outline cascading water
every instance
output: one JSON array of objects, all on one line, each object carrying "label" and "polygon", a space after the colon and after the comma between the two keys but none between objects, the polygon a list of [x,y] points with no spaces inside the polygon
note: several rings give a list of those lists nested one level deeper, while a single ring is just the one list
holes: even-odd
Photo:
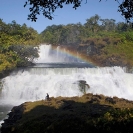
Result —
[{"label": "cascading water", "polygon": [[[46,93],[49,93],[50,97],[56,97],[61,96],[65,97],[80,96],[84,93],[80,91],[78,81],[80,80],[84,80],[87,82],[86,83],[91,87],[86,90],[88,92],[86,93],[101,94],[112,97],[116,96],[120,98],[124,98],[129,100],[133,100],[133,74],[129,73],[127,73],[125,69],[120,67],[103,67],[101,68],[97,67],[92,67],[92,65],[86,66],[80,68],[76,67],[63,67],[65,68],[58,67],[54,64],[51,64],[55,66],[49,68],[46,64],[47,63],[53,63],[54,61],[57,63],[63,61],[64,63],[64,57],[66,58],[67,54],[64,55],[57,50],[56,52],[52,50],[51,46],[47,45],[41,45],[40,48],[40,58],[35,62],[40,63],[46,63],[44,64],[46,65],[37,66],[30,68],[26,68],[12,72],[11,75],[10,75],[5,78],[1,80],[2,88],[0,94],[0,106],[7,105],[12,105],[12,106],[21,104],[22,103],[28,101],[32,101],[45,99]],[[70,56],[68,58],[74,60]],[[58,57],[61,56],[60,58]]]},{"label": "cascading water", "polygon": [[[88,92],[96,94],[103,94],[109,96],[113,96],[122,97],[131,100],[133,100],[133,88],[132,90],[133,82],[133,74],[127,73],[126,72],[123,68],[119,67],[109,67],[97,68],[85,66],[81,68],[75,67],[67,68],[63,66],[64,67],[57,68],[54,63],[52,65],[56,67],[51,68],[40,66],[42,67],[37,67],[37,66],[30,68],[26,68],[22,70],[18,70],[14,71],[11,75],[1,80],[2,86],[3,84],[2,90],[0,96],[0,104],[14,104],[12,105],[20,104],[23,102],[44,99],[47,92],[51,96],[55,97],[60,96],[67,97],[76,96],[80,96],[84,94],[80,91],[78,81],[81,80],[85,80],[86,82],[90,87],[87,91]],[[62,52],[61,54],[58,46],[57,51],[56,51],[52,49],[51,45],[41,45],[40,48],[40,57],[37,62],[46,63],[53,63],[53,61],[60,62],[64,59],[68,58],[66,54],[61,56]],[[56,60],[59,55],[60,57],[61,55],[60,60]],[[68,56],[73,60],[72,57]]]},{"label": "cascading water", "polygon": [[78,81],[83,80],[87,81],[86,82],[90,87],[87,91],[88,93],[101,94],[102,94],[113,97],[114,96],[131,100],[133,100],[133,87],[132,89],[133,83],[133,75],[125,72],[122,68],[118,67],[108,67],[104,68],[28,68],[23,71],[21,70],[15,72],[15,71],[9,76],[5,78],[2,80],[3,88],[1,94],[1,104],[12,104],[14,105],[19,104],[23,102],[30,101],[45,99],[46,93],[49,93],[50,96],[54,97],[63,96],[63,97],[80,96],[84,94],[80,91]]}]

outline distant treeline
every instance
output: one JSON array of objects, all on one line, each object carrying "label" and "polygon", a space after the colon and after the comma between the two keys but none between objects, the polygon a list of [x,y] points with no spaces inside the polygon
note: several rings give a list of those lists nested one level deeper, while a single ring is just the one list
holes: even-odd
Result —
[{"label": "distant treeline", "polygon": [[[132,40],[133,38],[133,37],[131,32],[133,31],[132,26],[130,23],[118,22],[117,24],[116,21],[113,19],[101,19],[100,16],[96,15],[94,16],[93,16],[88,19],[86,19],[86,23],[84,24],[79,23],[75,24],[61,25],[55,25],[49,26],[40,34],[41,36],[42,42],[45,42],[50,44],[59,45],[57,44],[66,45],[73,44],[78,45],[87,41],[88,39],[93,37],[94,38],[101,37],[99,38],[106,37],[114,37],[120,39],[120,38],[123,39],[127,40],[128,39]],[[130,30],[130,34],[129,32]]]}]

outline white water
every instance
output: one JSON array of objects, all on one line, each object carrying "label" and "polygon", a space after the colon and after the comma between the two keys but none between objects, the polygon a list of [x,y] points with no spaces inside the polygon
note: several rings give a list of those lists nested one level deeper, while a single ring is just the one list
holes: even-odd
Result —
[{"label": "white water", "polygon": [[20,104],[23,102],[27,101],[31,101],[45,99],[46,93],[50,93],[48,94],[52,97],[64,96],[62,97],[81,96],[83,93],[80,91],[77,80],[84,80],[90,85],[90,89],[87,90],[88,93],[99,94],[103,94],[107,96],[112,96],[110,97],[116,96],[120,98],[124,98],[126,99],[133,100],[133,74],[126,73],[122,68],[118,67],[107,67],[103,68],[32,68],[23,72],[19,71],[7,77],[2,80],[3,86],[3,90],[2,88],[0,103],[3,104],[14,104],[12,105]]}]

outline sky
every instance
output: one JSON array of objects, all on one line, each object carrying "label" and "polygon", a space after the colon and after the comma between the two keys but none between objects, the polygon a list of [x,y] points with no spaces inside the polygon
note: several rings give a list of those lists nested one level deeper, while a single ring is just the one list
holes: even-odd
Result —
[{"label": "sky", "polygon": [[[65,5],[61,10],[60,8],[55,11],[53,15],[54,19],[50,20],[42,15],[37,16],[38,18],[36,22],[32,22],[31,20],[27,20],[28,16],[28,14],[30,14],[29,8],[27,5],[24,9],[24,5],[27,0],[0,0],[0,17],[6,24],[10,23],[14,20],[19,24],[21,25],[25,23],[28,27],[31,27],[35,29],[39,33],[40,33],[45,30],[47,26],[56,25],[58,25],[63,24],[61,25],[74,24],[79,23],[79,22],[83,24],[86,23],[86,19],[88,19],[93,16],[98,15],[103,19],[112,19],[116,20],[116,24],[118,22],[125,22],[125,20],[123,16],[122,17],[120,12],[118,12],[118,8],[119,4],[114,0],[103,0],[100,2],[97,0],[83,0],[81,7],[77,8],[76,10],[72,8],[72,5]],[[123,0],[119,0],[120,4],[122,1]]]}]

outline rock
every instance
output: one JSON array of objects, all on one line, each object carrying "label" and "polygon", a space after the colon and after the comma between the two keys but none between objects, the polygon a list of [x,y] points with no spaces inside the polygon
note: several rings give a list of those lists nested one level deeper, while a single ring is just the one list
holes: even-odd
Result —
[{"label": "rock", "polygon": [[9,116],[8,119],[5,119],[4,122],[3,124],[2,122],[1,133],[7,133],[14,130],[14,127],[13,127],[18,120],[21,119],[24,109],[24,106],[22,105],[18,106],[16,106],[12,108],[11,112],[8,114],[7,115]]},{"label": "rock", "polygon": [[117,103],[116,102],[113,98],[108,97],[104,100],[107,102],[113,104]]},{"label": "rock", "polygon": [[[27,102],[18,106],[13,107],[11,111],[8,115],[8,119],[5,119],[4,123],[2,124],[1,133],[24,133],[28,132],[37,133],[59,133],[63,132],[64,133],[73,132],[75,131],[79,133],[86,133],[86,131],[88,131],[92,133],[101,131],[104,132],[111,132],[115,131],[119,132],[124,133],[127,131],[131,133],[133,132],[132,124],[133,102],[122,98],[114,97],[112,98],[107,96],[89,93],[86,94],[80,97],[76,96],[74,97],[61,97],[53,98],[52,96],[50,101],[47,101],[43,100],[31,102]],[[80,79],[79,83],[83,83],[85,86],[86,82],[87,81],[81,80]],[[106,128],[105,127],[106,124],[108,124]],[[118,113],[119,115],[116,114]]]},{"label": "rock", "polygon": [[78,81],[80,89],[84,94],[86,94],[86,90],[90,88],[90,87],[86,82],[85,80],[80,80]]}]

